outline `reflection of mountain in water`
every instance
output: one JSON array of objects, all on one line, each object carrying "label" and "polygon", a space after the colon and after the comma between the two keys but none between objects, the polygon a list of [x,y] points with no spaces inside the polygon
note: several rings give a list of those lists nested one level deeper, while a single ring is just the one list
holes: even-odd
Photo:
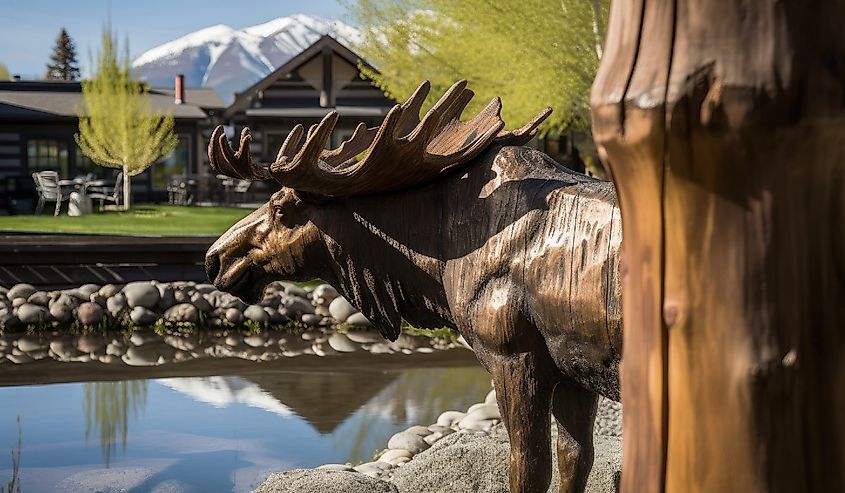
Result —
[{"label": "reflection of mountain in water", "polygon": [[217,407],[224,408],[236,403],[262,409],[284,417],[292,414],[292,410],[278,399],[247,379],[235,376],[210,376],[208,377],[191,377],[158,379],[156,382],[186,395],[199,402],[207,403]]}]

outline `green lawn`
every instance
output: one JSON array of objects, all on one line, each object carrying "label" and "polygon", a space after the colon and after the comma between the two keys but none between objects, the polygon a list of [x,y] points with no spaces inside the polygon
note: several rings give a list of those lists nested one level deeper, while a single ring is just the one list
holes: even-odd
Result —
[{"label": "green lawn", "polygon": [[143,205],[131,208],[128,212],[110,211],[97,213],[80,217],[41,215],[0,216],[0,231],[18,231],[52,233],[130,234],[172,236],[177,235],[219,235],[240,219],[250,213],[250,209],[218,207],[191,207],[156,205]]}]

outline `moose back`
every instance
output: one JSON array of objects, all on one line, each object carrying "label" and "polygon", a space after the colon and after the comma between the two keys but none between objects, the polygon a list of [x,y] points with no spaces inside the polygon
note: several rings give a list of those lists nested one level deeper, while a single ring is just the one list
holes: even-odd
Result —
[{"label": "moose back", "polygon": [[592,431],[598,394],[619,401],[618,366],[622,350],[619,263],[621,221],[613,186],[566,169],[542,153],[524,146],[551,110],[545,110],[520,130],[504,132],[498,97],[473,119],[461,123],[460,116],[473,95],[463,81],[456,83],[420,121],[419,113],[430,86],[424,82],[408,101],[391,109],[380,128],[361,127],[337,149],[323,149],[338,116],[332,112],[306,133],[298,125],[286,139],[275,162],[265,166],[253,162],[249,151],[250,133],[245,128],[236,152],[218,127],[209,144],[210,162],[217,172],[244,179],[274,179],[283,186],[270,200],[220,237],[206,255],[208,277],[218,286],[250,302],[259,298],[265,285],[275,280],[321,278],[333,285],[392,340],[399,336],[402,319],[420,327],[453,327],[463,335],[493,378],[499,406],[511,442],[510,481],[511,492],[546,492],[551,476],[549,412],[557,419],[560,492],[583,492],[593,459]]}]

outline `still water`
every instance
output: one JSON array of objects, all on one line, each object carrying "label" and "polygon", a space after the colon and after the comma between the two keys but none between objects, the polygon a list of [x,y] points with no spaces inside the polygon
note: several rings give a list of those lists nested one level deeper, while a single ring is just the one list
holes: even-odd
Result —
[{"label": "still water", "polygon": [[456,365],[429,367],[419,360],[386,368],[364,362],[344,366],[342,370],[288,367],[266,371],[225,372],[216,367],[212,373],[192,370],[192,376],[150,378],[139,369],[130,379],[0,387],[0,492],[12,474],[14,456],[19,452],[21,493],[86,491],[181,492],[251,491],[271,472],[323,464],[366,461],[385,446],[391,435],[413,424],[432,424],[442,410],[462,410],[483,399],[490,388],[490,375],[473,363],[469,357]]}]

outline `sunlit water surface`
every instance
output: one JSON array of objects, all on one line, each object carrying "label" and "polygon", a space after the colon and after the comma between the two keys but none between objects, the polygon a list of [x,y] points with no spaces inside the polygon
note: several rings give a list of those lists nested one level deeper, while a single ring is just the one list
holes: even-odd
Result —
[{"label": "sunlit water surface", "polygon": [[431,424],[444,409],[463,409],[483,399],[490,388],[490,377],[481,367],[458,367],[372,371],[365,368],[344,372],[282,371],[243,375],[227,375],[39,385],[0,388],[0,485],[6,485],[11,477],[13,454],[20,452],[20,489],[22,493],[88,491],[181,492],[251,491],[271,472],[323,464],[366,461],[385,446],[391,435],[413,424]]}]

